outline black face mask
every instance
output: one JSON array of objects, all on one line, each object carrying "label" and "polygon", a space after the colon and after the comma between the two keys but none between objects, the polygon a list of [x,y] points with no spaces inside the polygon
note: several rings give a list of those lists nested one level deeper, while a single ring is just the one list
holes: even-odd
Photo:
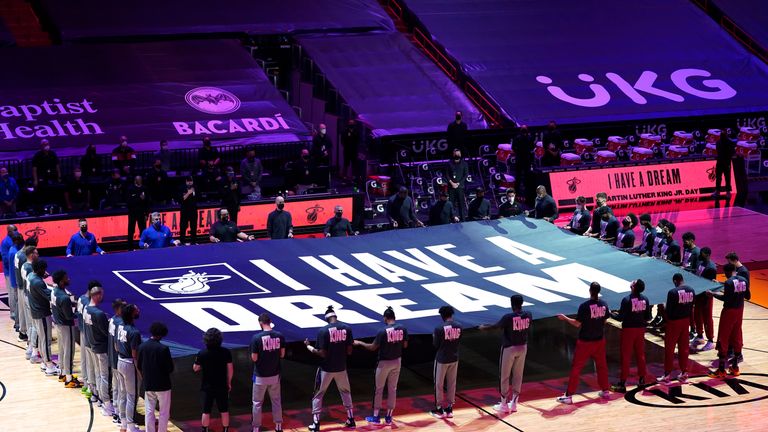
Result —
[{"label": "black face mask", "polygon": [[453,159],[455,162],[459,162],[461,161],[461,157],[459,156],[455,156],[455,154]]},{"label": "black face mask", "polygon": [[631,224],[630,221],[624,220],[623,219],[622,224],[625,228],[628,228],[630,225]]},{"label": "black face mask", "polygon": [[335,214],[336,218],[341,218],[343,213],[341,212],[336,212]]},{"label": "black face mask", "polygon": [[280,203],[276,205],[278,210],[283,210],[284,206],[284,203]]},{"label": "black face mask", "polygon": [[162,165],[154,165],[154,166],[156,170],[160,170],[162,167]]},{"label": "black face mask", "polygon": [[229,220],[229,216],[227,215],[221,217],[222,222],[228,222]]},{"label": "black face mask", "polygon": [[462,117],[457,115],[455,118],[456,121],[460,121],[462,118]]},{"label": "black face mask", "polygon": [[80,229],[81,232],[86,233],[88,230],[87,226],[81,226]]}]

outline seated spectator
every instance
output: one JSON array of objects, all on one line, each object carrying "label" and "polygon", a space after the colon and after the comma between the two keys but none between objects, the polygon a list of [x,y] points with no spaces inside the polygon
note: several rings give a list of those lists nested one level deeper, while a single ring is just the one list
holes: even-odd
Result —
[{"label": "seated spectator", "polygon": [[240,168],[240,172],[242,179],[242,194],[247,195],[254,194],[258,196],[261,196],[260,182],[263,172],[263,167],[261,161],[255,155],[255,149],[252,147],[248,147],[246,151],[246,157],[241,161]]},{"label": "seated spectator", "polygon": [[5,167],[0,167],[0,217],[4,216],[13,217],[16,213],[16,206],[19,193],[19,188],[15,179],[9,175],[8,169]]},{"label": "seated spectator", "polygon": [[128,145],[128,141],[126,136],[120,136],[120,143],[112,152],[112,159],[115,168],[117,168],[126,175],[130,173],[133,167],[136,157],[134,149]]},{"label": "seated spectator", "polygon": [[218,149],[213,148],[210,137],[205,136],[202,141],[204,146],[198,150],[198,158],[201,167],[205,167],[208,165],[212,164],[216,167],[218,167],[220,163],[220,157]]},{"label": "seated spectator", "polygon": [[107,184],[105,192],[105,197],[100,208],[105,209],[121,208],[125,206],[125,200],[126,186],[119,169],[113,169],[111,176]]},{"label": "seated spectator", "polygon": [[161,140],[159,145],[161,149],[154,154],[154,159],[161,161],[162,170],[166,171],[166,172],[170,171],[170,167],[171,153],[168,149],[168,144],[167,140]]},{"label": "seated spectator", "polygon": [[80,158],[80,167],[84,178],[89,179],[99,177],[102,173],[102,167],[101,160],[97,153],[95,145],[91,144],[86,148],[86,154]]},{"label": "seated spectator", "polygon": [[162,160],[156,159],[152,167],[145,176],[145,185],[151,201],[152,205],[165,205],[169,201],[172,188],[166,171],[162,169]]},{"label": "seated spectator", "polygon": [[90,200],[91,196],[90,187],[83,178],[81,168],[75,167],[72,178],[66,183],[65,198],[66,206],[68,211],[87,211],[90,207]]}]

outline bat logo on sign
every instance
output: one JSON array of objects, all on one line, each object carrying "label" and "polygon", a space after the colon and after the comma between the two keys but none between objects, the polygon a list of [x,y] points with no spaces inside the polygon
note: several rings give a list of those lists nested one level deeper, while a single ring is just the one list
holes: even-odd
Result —
[{"label": "bat logo on sign", "polygon": [[568,186],[568,189],[570,193],[576,193],[577,189],[577,185],[581,183],[581,180],[576,177],[574,177],[566,182]]},{"label": "bat logo on sign", "polygon": [[214,87],[200,87],[189,91],[185,96],[186,102],[192,107],[199,111],[210,114],[226,114],[231,113],[239,109],[241,104],[240,100],[232,93],[222,89]]}]

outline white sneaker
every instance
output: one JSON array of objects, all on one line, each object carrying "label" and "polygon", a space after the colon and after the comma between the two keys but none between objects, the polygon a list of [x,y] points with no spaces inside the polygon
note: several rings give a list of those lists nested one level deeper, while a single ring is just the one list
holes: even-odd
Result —
[{"label": "white sneaker", "polygon": [[114,408],[111,402],[107,402],[105,403],[104,403],[101,409],[101,414],[105,416],[112,417],[114,414]]},{"label": "white sneaker", "polygon": [[501,413],[508,413],[509,411],[509,407],[507,403],[502,401],[503,402],[498,403],[493,406],[493,409]]},{"label": "white sneaker", "polygon": [[668,384],[670,383],[671,379],[671,375],[669,374],[665,374],[665,375],[658,377],[656,380],[657,383]]},{"label": "white sneaker", "polygon": [[59,372],[54,368],[45,368],[44,371],[46,376],[58,376]]},{"label": "white sneaker", "polygon": [[602,390],[604,391],[600,391],[598,394],[601,398],[606,399],[610,398],[610,391],[606,390]]},{"label": "white sneaker", "polygon": [[517,412],[517,402],[519,398],[519,394],[513,394],[512,398],[511,399],[508,403],[508,408],[510,412]]},{"label": "white sneaker", "polygon": [[127,430],[127,432],[143,432],[134,424],[129,424]]},{"label": "white sneaker", "polygon": [[558,397],[556,400],[557,402],[565,404],[572,404],[572,396],[565,395]]},{"label": "white sneaker", "polygon": [[678,381],[682,384],[686,384],[688,381],[689,376],[687,372],[682,372],[678,377]]}]

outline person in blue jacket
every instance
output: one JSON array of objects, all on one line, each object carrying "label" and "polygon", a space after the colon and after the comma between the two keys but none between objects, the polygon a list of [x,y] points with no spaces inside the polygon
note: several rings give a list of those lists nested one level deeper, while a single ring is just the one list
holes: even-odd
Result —
[{"label": "person in blue jacket", "polygon": [[66,257],[77,256],[86,256],[94,254],[94,253],[105,254],[98,244],[94,234],[88,231],[88,227],[87,220],[82,217],[79,221],[79,231],[72,235],[67,246],[66,253]]},{"label": "person in blue jacket", "polygon": [[140,237],[139,244],[140,248],[164,248],[173,245],[178,246],[181,241],[172,239],[172,234],[169,228],[162,223],[160,214],[154,211],[151,215],[151,225],[143,231]]}]

